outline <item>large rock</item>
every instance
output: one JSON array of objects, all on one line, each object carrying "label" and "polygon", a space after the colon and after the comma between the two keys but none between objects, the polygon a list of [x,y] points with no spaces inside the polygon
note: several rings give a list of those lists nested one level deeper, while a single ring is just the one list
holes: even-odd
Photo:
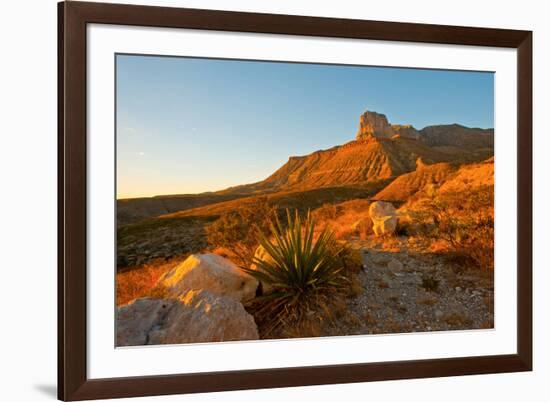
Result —
[{"label": "large rock", "polygon": [[116,342],[117,346],[126,346],[231,341],[242,340],[255,340],[259,339],[257,327],[252,316],[246,312],[242,304],[229,297],[218,296],[206,291],[189,291],[181,297],[174,299],[141,298],[118,308],[116,317],[117,325]]},{"label": "large rock", "polygon": [[410,125],[391,125],[388,121],[387,117],[383,114],[371,111],[365,111],[360,117],[359,129],[356,138],[358,140],[365,140],[371,138],[382,138],[389,139],[397,136],[405,138],[417,139],[421,138],[419,132]]},{"label": "large rock", "polygon": [[380,201],[376,201],[370,205],[369,210],[369,215],[373,222],[373,231],[377,236],[390,235],[394,233],[398,222],[396,211],[392,204],[388,202]]},{"label": "large rock", "polygon": [[179,296],[185,293],[189,290],[206,290],[214,294],[230,297],[238,301],[244,302],[254,298],[258,287],[258,281],[243,271],[231,261],[215,254],[193,254],[184,261],[162,276],[157,283],[157,288],[163,290],[162,294],[173,297]]},{"label": "large rock", "polygon": [[371,137],[382,138],[390,138],[396,134],[392,129],[392,128],[388,121],[387,117],[383,114],[378,113],[370,111],[366,111],[360,116],[360,120],[359,129],[357,135],[357,140],[366,139]]}]

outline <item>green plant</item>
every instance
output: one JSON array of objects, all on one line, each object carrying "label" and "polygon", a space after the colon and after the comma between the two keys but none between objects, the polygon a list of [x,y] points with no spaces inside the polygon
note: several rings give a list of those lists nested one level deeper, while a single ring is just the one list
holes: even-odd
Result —
[{"label": "green plant", "polygon": [[321,310],[330,310],[332,296],[344,287],[345,280],[342,274],[343,266],[340,256],[341,250],[337,245],[333,233],[326,228],[315,237],[315,223],[309,212],[303,221],[297,211],[293,217],[289,210],[286,210],[287,220],[285,227],[276,216],[275,222],[270,225],[270,238],[260,231],[259,242],[269,257],[265,259],[253,258],[257,269],[243,268],[244,271],[274,289],[273,293],[258,298],[254,311],[261,322],[267,334],[282,326],[299,326],[312,317],[316,319],[328,316]]}]

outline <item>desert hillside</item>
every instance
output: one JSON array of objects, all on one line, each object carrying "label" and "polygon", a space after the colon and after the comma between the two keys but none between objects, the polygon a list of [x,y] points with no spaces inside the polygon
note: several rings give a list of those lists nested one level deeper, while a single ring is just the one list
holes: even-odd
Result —
[{"label": "desert hillside", "polygon": [[174,195],[117,200],[117,220],[118,226],[134,223],[149,218],[241,198],[279,192],[293,192],[327,187],[350,186],[364,188],[381,181],[393,179],[407,173],[416,171],[419,159],[424,165],[440,163],[450,163],[456,165],[483,161],[493,155],[493,129],[468,128],[457,124],[430,126],[417,130],[410,125],[390,124],[385,115],[368,111],[360,116],[359,128],[355,139],[343,145],[337,145],[327,150],[320,150],[304,156],[291,156],[288,161],[271,175],[260,182],[232,187],[221,191],[200,194]]},{"label": "desert hillside", "polygon": [[[118,345],[129,345],[318,336],[493,328],[494,192],[493,129],[468,128],[457,124],[430,126],[419,130],[408,124],[390,124],[384,114],[368,111],[360,115],[358,132],[350,142],[303,156],[295,156],[262,181],[204,194],[165,196],[117,201],[117,265]],[[294,285],[305,274],[315,276],[299,286],[323,289],[295,304],[273,289]],[[156,312],[150,327],[142,328],[135,318]],[[296,264],[306,270],[299,275],[281,276]],[[192,328],[185,325],[187,320],[197,325]],[[295,248],[311,247],[306,253]]]}]

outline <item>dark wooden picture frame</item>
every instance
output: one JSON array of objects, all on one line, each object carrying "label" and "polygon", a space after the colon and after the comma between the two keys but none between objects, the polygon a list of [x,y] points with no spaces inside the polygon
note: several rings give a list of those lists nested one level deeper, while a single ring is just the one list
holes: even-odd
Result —
[{"label": "dark wooden picture frame", "polygon": [[[58,292],[58,397],[62,400],[76,400],[280,387],[431,377],[525,371],[532,370],[532,32],[526,31],[386,22],[159,7],[77,2],[58,3]],[[517,276],[517,354],[504,355],[305,367],[103,379],[87,379],[86,263],[87,259],[86,233],[87,197],[86,123],[86,26],[90,23],[197,29],[381,40],[497,47],[517,49],[517,156],[518,160],[517,183],[517,251],[518,255]]]}]

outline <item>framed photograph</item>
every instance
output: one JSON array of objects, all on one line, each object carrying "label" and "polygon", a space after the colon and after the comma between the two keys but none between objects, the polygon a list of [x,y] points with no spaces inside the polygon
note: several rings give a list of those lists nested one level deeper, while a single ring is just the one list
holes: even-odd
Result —
[{"label": "framed photograph", "polygon": [[532,370],[532,32],[524,31],[97,3],[59,2],[59,236],[58,395],[62,401],[523,371]]}]

